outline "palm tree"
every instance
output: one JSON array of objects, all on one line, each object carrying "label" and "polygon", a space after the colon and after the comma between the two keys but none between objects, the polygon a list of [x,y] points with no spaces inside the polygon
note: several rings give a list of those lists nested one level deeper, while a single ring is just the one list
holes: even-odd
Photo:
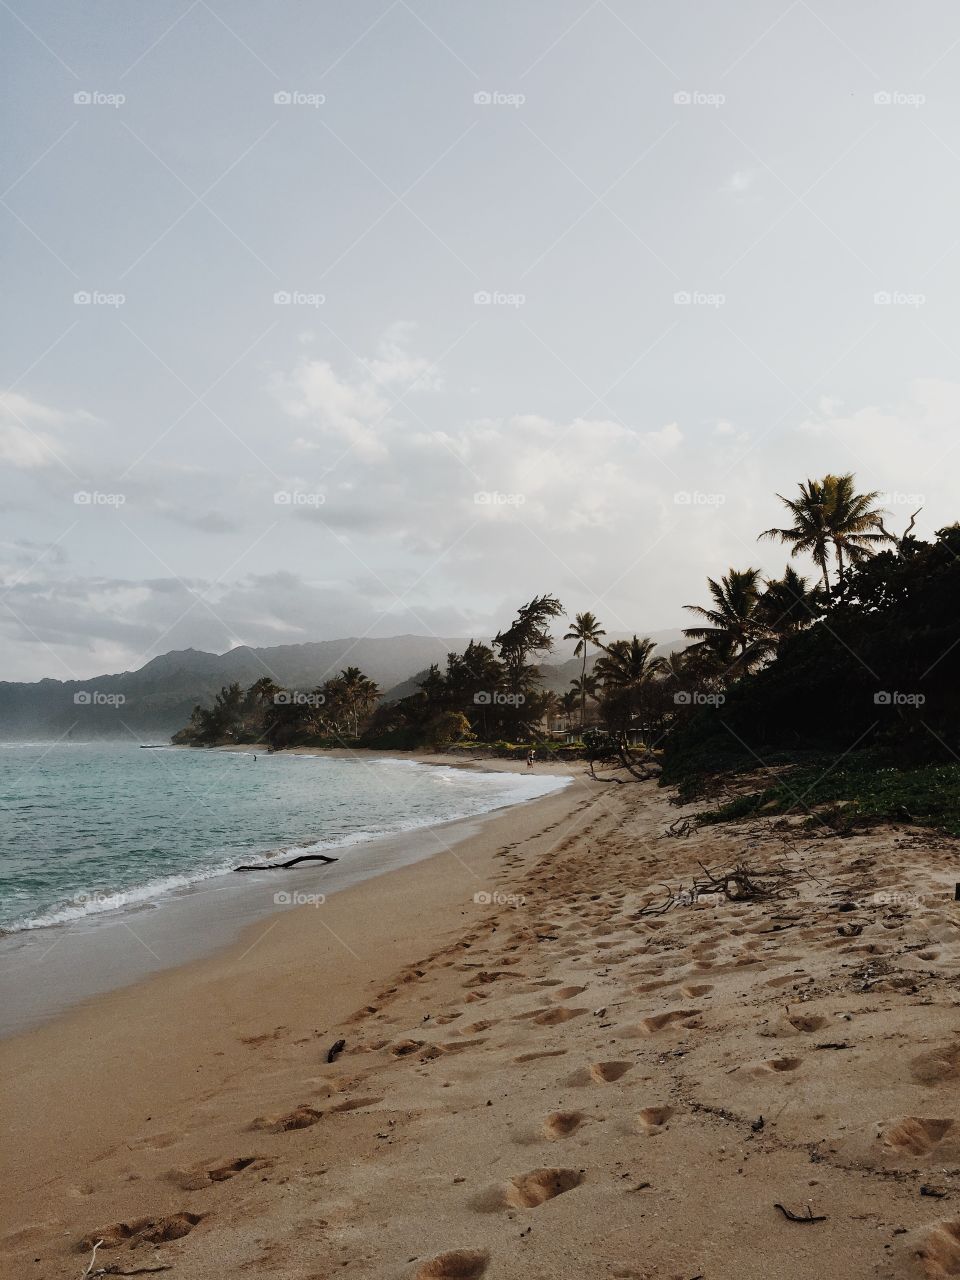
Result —
[{"label": "palm tree", "polygon": [[873,555],[878,546],[895,540],[883,529],[882,518],[885,512],[875,504],[880,495],[876,490],[859,495],[855,489],[855,478],[851,472],[838,476],[829,475],[823,480],[829,497],[828,530],[835,550],[837,565],[838,587],[842,591],[845,584],[845,556],[848,563],[857,563]]},{"label": "palm tree", "polygon": [[570,689],[562,694],[560,700],[560,705],[564,714],[570,719],[579,704],[579,695],[575,689]]},{"label": "palm tree", "polygon": [[781,528],[771,528],[760,534],[759,538],[775,538],[791,544],[791,555],[809,552],[820,571],[828,601],[831,591],[828,563],[831,546],[836,556],[838,585],[842,590],[845,578],[845,562],[857,562],[871,555],[878,546],[893,540],[882,526],[883,510],[874,505],[879,496],[876,491],[856,494],[854,474],[847,473],[839,476],[829,474],[821,480],[809,480],[799,485],[800,496],[794,500],[777,495],[793,517],[793,525]]},{"label": "palm tree", "polygon": [[605,630],[600,627],[598,620],[592,612],[589,611],[575,615],[574,621],[568,624],[570,629],[563,638],[577,640],[573,656],[582,656],[581,688],[581,730],[584,724],[586,691],[582,688],[582,683],[586,676],[586,666],[588,647],[591,643],[599,648],[603,647],[601,641],[606,634]]},{"label": "palm tree", "polygon": [[585,721],[585,705],[586,699],[596,699],[599,681],[595,671],[580,677],[574,678],[571,682],[571,691],[580,707],[580,727],[582,732]]},{"label": "palm tree", "polygon": [[765,589],[758,599],[754,617],[766,633],[768,646],[771,651],[777,652],[785,640],[816,620],[824,599],[823,591],[817,589],[811,590],[806,579],[788,565],[782,578],[766,580]]},{"label": "palm tree", "polygon": [[615,721],[621,731],[626,731],[643,708],[644,693],[654,671],[653,655],[656,645],[652,640],[634,635],[630,641],[620,640],[607,647],[595,665],[595,675],[603,681],[603,702],[608,725]]},{"label": "palm tree", "polygon": [[824,481],[809,479],[804,483],[799,483],[800,495],[796,500],[776,494],[794,519],[792,525],[767,529],[758,536],[758,540],[768,538],[791,544],[791,556],[809,553],[822,575],[825,590],[829,599],[830,587],[828,560],[830,539],[829,524],[829,498]]},{"label": "palm tree", "polygon": [[747,668],[755,656],[754,644],[760,623],[755,615],[759,593],[760,570],[752,568],[741,571],[732,568],[718,581],[708,578],[708,587],[713,603],[712,608],[689,604],[683,607],[705,618],[710,625],[684,629],[684,635],[700,643],[696,645],[720,653],[729,651],[736,664]]},{"label": "palm tree", "polygon": [[357,738],[359,731],[359,719],[366,716],[381,695],[381,691],[375,682],[370,679],[357,667],[351,666],[342,671],[337,679],[342,697],[353,722],[353,736]]}]

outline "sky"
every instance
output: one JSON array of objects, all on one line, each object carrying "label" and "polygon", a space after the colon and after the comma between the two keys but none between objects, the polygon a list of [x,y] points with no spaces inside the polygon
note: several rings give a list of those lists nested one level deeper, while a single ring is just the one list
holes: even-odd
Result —
[{"label": "sky", "polygon": [[638,0],[350,0],[165,0],[155,4],[6,0],[0,6],[3,118],[0,232],[5,302],[0,350],[0,679],[77,678],[134,668],[170,648],[278,644],[361,635],[491,635],[533,594],[555,593],[569,613],[592,609],[610,631],[643,633],[685,625],[684,605],[704,601],[706,576],[751,566],[779,575],[789,552],[756,536],[783,519],[779,500],[808,476],[854,470],[860,488],[881,491],[895,531],[922,505],[916,532],[924,537],[957,518],[960,471],[960,9],[948,0],[888,1]]}]

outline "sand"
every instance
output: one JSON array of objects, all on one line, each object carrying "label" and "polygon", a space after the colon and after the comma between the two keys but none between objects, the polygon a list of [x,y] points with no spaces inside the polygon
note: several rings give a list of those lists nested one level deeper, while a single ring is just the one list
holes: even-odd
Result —
[{"label": "sand", "polygon": [[[341,1275],[408,1280],[598,1277],[644,1280],[901,1277],[934,1280],[960,1274],[960,903],[960,841],[919,829],[882,827],[848,838],[772,818],[669,837],[667,827],[684,814],[656,784],[595,782],[581,773],[564,792],[493,816],[453,850],[254,926],[229,950],[101,997],[36,1031],[0,1042],[0,1073],[8,1118],[0,1238],[11,1277],[81,1277],[100,1239],[91,1274],[143,1274],[167,1268],[173,1280],[247,1275],[315,1280]],[[761,902],[700,901],[655,916],[646,909],[707,865],[729,869],[742,859],[756,872],[785,871],[780,898]]]}]

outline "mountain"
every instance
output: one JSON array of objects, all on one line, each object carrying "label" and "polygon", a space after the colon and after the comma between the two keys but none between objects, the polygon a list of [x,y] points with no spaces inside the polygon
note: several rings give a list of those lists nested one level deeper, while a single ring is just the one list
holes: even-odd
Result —
[{"label": "mountain", "polygon": [[[414,690],[413,678],[435,662],[444,666],[448,652],[463,650],[468,639],[405,635],[386,638],[355,638],[255,648],[241,645],[221,655],[193,649],[175,650],[154,658],[136,671],[100,675],[83,681],[42,680],[30,683],[0,682],[0,740],[119,737],[166,739],[186,723],[196,703],[209,704],[222,686],[237,681],[245,687],[266,675],[284,687],[310,690],[347,665],[359,666],[392,699]],[[547,687],[565,688],[571,675],[579,672],[579,659],[560,666],[542,666]],[[651,637],[670,648],[679,643],[680,632],[660,632]],[[554,656],[570,660],[574,642],[558,641]]]}]

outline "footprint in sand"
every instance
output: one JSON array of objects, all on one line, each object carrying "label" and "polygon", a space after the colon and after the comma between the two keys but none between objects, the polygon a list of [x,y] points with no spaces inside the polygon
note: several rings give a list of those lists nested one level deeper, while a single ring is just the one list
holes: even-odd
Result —
[{"label": "footprint in sand", "polygon": [[166,1132],[158,1134],[144,1136],[133,1139],[127,1144],[130,1149],[143,1150],[161,1150],[177,1144],[185,1136],[181,1133]]},{"label": "footprint in sand", "polygon": [[923,1276],[925,1280],[943,1280],[960,1275],[960,1218],[940,1222],[927,1229],[918,1244],[911,1247],[912,1260],[919,1264],[919,1269],[911,1267],[912,1274]]},{"label": "footprint in sand", "polygon": [[582,1181],[582,1174],[576,1170],[564,1168],[540,1168],[512,1178],[504,1190],[502,1203],[506,1206],[517,1208],[535,1208],[579,1185]]},{"label": "footprint in sand", "polygon": [[552,1139],[565,1138],[574,1132],[582,1124],[585,1117],[583,1113],[576,1111],[554,1111],[545,1117],[542,1128],[545,1137]]},{"label": "footprint in sand", "polygon": [[534,1024],[548,1026],[559,1025],[582,1015],[589,1011],[585,1008],[579,1008],[559,1007],[538,1013],[533,1019]]},{"label": "footprint in sand", "polygon": [[681,987],[681,993],[689,998],[700,997],[709,993],[713,990],[712,984],[687,984]]},{"label": "footprint in sand", "polygon": [[925,1084],[935,1084],[960,1078],[960,1043],[950,1043],[930,1050],[913,1058],[910,1063],[911,1071],[915,1080]]},{"label": "footprint in sand", "polygon": [[520,1064],[551,1057],[562,1056],[568,1051],[565,1049],[556,1049],[533,1052],[520,1055],[513,1060],[516,1063]]},{"label": "footprint in sand", "polygon": [[616,1082],[631,1069],[634,1064],[628,1061],[605,1061],[592,1064],[576,1073],[565,1082],[568,1086],[580,1086],[592,1083],[603,1084]]},{"label": "footprint in sand", "polygon": [[927,1155],[939,1144],[953,1127],[954,1121],[950,1119],[936,1119],[907,1116],[890,1123],[889,1127],[885,1127],[880,1139],[883,1146],[895,1151],[917,1156]]},{"label": "footprint in sand", "polygon": [[270,1167],[272,1160],[249,1156],[213,1164],[209,1164],[205,1162],[187,1169],[172,1170],[168,1175],[168,1179],[184,1190],[200,1190],[218,1182],[226,1181],[254,1165],[257,1169]]},{"label": "footprint in sand", "polygon": [[828,1019],[822,1016],[810,1014],[808,1015],[796,1015],[792,1016],[787,1019],[788,1024],[796,1030],[805,1033],[811,1033],[821,1029],[827,1024]]},{"label": "footprint in sand", "polygon": [[263,1130],[277,1133],[286,1132],[313,1127],[322,1117],[322,1112],[306,1104],[302,1104],[292,1111],[281,1116],[269,1117],[257,1117],[249,1127],[253,1130]]},{"label": "footprint in sand", "polygon": [[414,1280],[477,1280],[487,1268],[489,1256],[485,1251],[473,1250],[453,1250],[438,1255],[422,1264],[416,1271]]},{"label": "footprint in sand", "polygon": [[345,1100],[329,1108],[327,1114],[346,1113],[360,1109],[376,1105],[384,1101],[383,1097],[377,1096],[363,1097]]},{"label": "footprint in sand", "polygon": [[563,986],[552,992],[551,993],[551,998],[558,1001],[562,1001],[573,997],[580,994],[586,989],[585,986],[572,985],[570,986]]},{"label": "footprint in sand", "polygon": [[675,1109],[669,1106],[653,1106],[642,1109],[639,1113],[637,1118],[638,1124],[642,1131],[649,1134],[655,1134],[660,1133],[675,1113]]},{"label": "footprint in sand", "polygon": [[91,1250],[99,1241],[104,1248],[112,1248],[128,1242],[131,1246],[141,1243],[158,1244],[182,1238],[186,1235],[202,1220],[205,1215],[183,1212],[156,1218],[145,1217],[112,1224],[89,1233],[78,1242],[78,1250],[84,1252]]},{"label": "footprint in sand", "polygon": [[641,1019],[640,1026],[647,1034],[654,1034],[675,1023],[682,1022],[686,1024],[686,1020],[696,1018],[702,1011],[698,1009],[679,1009]]},{"label": "footprint in sand", "polygon": [[779,1057],[761,1063],[754,1069],[756,1074],[788,1074],[797,1070],[802,1064],[802,1059],[798,1057]]}]

